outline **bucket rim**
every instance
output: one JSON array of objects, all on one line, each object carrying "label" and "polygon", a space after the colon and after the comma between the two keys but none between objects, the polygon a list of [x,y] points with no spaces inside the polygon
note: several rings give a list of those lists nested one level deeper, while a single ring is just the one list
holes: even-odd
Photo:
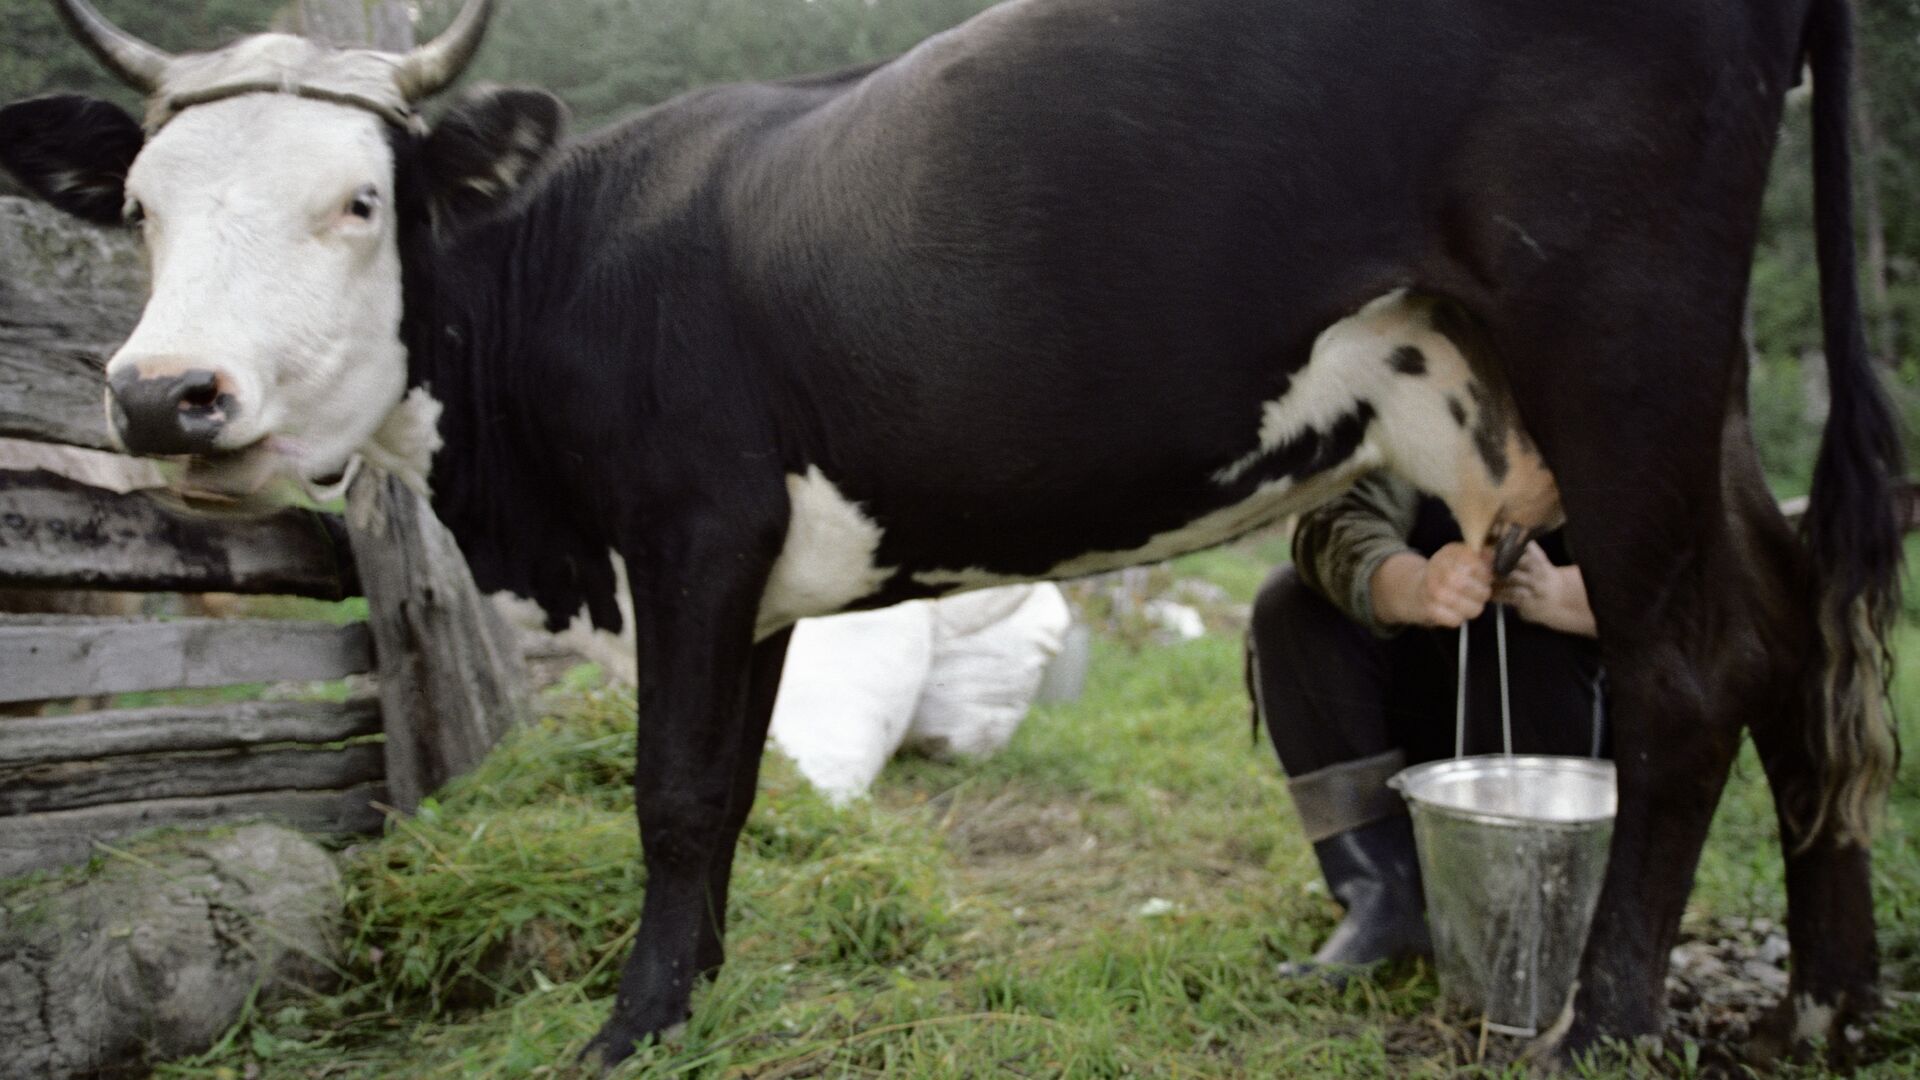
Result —
[{"label": "bucket rim", "polygon": [[1615,811],[1551,819],[1546,819],[1482,809],[1466,809],[1416,795],[1415,785],[1436,776],[1477,771],[1491,765],[1560,773],[1584,773],[1593,779],[1604,779],[1617,786],[1617,770],[1613,762],[1605,759],[1565,755],[1525,755],[1481,754],[1421,763],[1406,767],[1388,779],[1387,785],[1401,794],[1411,808],[1469,822],[1502,825],[1519,825],[1531,828],[1573,830],[1611,822],[1617,817],[1617,801]]}]

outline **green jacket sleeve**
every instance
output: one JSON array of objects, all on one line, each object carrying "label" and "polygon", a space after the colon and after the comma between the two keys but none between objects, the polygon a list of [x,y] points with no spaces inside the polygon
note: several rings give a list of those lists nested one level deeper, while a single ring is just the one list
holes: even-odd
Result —
[{"label": "green jacket sleeve", "polygon": [[1383,561],[1393,554],[1412,550],[1406,541],[1414,522],[1419,493],[1409,485],[1382,471],[1363,477],[1343,496],[1301,516],[1297,524],[1292,549],[1294,564],[1305,583],[1378,637],[1389,637],[1400,628],[1375,620],[1370,579]]}]

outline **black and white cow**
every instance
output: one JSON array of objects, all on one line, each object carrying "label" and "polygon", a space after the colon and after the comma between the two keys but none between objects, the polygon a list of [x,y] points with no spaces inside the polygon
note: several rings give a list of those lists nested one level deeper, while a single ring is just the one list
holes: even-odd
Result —
[{"label": "black and white cow", "polygon": [[[1853,282],[1845,127],[1851,15],[1845,0],[1647,0],[1553,5],[1502,0],[1014,0],[885,64],[819,77],[699,91],[561,147],[559,104],[532,89],[470,92],[429,130],[411,106],[448,83],[477,46],[491,4],[471,0],[448,33],[408,57],[336,51],[269,34],[209,54],[169,57],[107,25],[81,0],[55,0],[84,43],[150,99],[144,125],[97,101],[47,97],[0,111],[0,160],[43,197],[97,222],[134,221],[153,260],[153,299],[109,370],[111,417],[130,449],[194,457],[191,484],[246,493],[279,475],[324,482],[358,451],[419,473],[485,586],[533,597],[558,623],[581,611],[615,624],[616,562],[625,564],[639,649],[638,809],[648,876],[641,931],[594,1053],[610,1062],[686,1016],[695,979],[719,966],[733,844],[747,813],[790,624],[800,617],[998,582],[1083,574],[1202,547],[1330,496],[1364,469],[1387,466],[1448,499],[1474,541],[1510,541],[1567,513],[1618,684],[1621,817],[1565,1047],[1660,1029],[1664,969],[1700,846],[1744,724],[1751,726],[1782,810],[1795,963],[1783,1031],[1818,1035],[1874,1005],[1876,962],[1865,837],[1895,756],[1879,675],[1899,552],[1885,490],[1899,450],[1864,354]],[[1741,315],[1763,183],[1784,96],[1805,60],[1814,73],[1823,302],[1833,403],[1804,545],[1788,531],[1761,482],[1745,419]]]}]

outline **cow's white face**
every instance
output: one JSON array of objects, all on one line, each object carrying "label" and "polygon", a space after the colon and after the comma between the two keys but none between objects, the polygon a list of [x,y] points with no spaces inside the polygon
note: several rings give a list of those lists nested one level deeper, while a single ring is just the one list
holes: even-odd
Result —
[{"label": "cow's white face", "polygon": [[210,52],[167,54],[111,25],[85,0],[57,0],[63,21],[110,70],[146,96],[144,123],[107,101],[75,95],[52,95],[0,106],[0,167],[50,203],[96,225],[138,221],[150,260],[152,293],[139,324],[107,367],[109,427],[128,451],[186,459],[185,489],[234,497],[253,496],[277,477],[325,482],[342,473],[357,449],[390,468],[419,473],[437,440],[434,408],[416,395],[401,408],[407,374],[394,145],[405,142],[413,213],[429,216],[435,237],[497,209],[539,165],[558,139],[565,108],[541,91],[491,88],[465,94],[429,132],[413,107],[453,82],[480,46],[493,0],[466,0],[444,33],[406,54],[332,47],[289,34],[259,33]]},{"label": "cow's white face", "polygon": [[[178,456],[188,463],[178,485],[189,492],[244,500],[284,477],[308,486],[340,475],[356,450],[409,479],[421,479],[437,437],[432,403],[414,396],[401,408],[409,364],[402,340],[403,278],[396,202],[396,140],[408,141],[415,214],[430,215],[433,236],[455,235],[470,219],[490,214],[538,169],[558,139],[565,109],[544,91],[495,88],[463,95],[429,133],[392,111],[280,92],[246,90],[176,109],[150,138],[133,118],[106,102],[64,95],[0,107],[0,164],[57,207],[99,224],[137,220],[151,264],[152,291],[142,319],[106,368],[108,425],[131,453]],[[298,39],[266,36],[235,46],[241,61],[264,49],[295,47],[327,60],[364,60],[367,55],[322,53]]]},{"label": "cow's white face", "polygon": [[146,243],[152,275],[152,295],[134,332],[107,366],[109,421],[130,450],[194,455],[188,485],[231,495],[250,495],[277,476],[319,482],[337,475],[403,396],[407,361],[400,338],[401,272],[392,202],[395,162],[380,118],[365,110],[281,94],[247,94],[183,111],[148,141],[128,171],[124,196]]}]

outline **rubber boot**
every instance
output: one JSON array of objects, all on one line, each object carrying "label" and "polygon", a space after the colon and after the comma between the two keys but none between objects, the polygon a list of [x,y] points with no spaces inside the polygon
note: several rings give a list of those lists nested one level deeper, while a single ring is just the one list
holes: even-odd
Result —
[{"label": "rubber boot", "polygon": [[1345,907],[1345,916],[1309,963],[1282,964],[1281,974],[1293,976],[1323,974],[1338,978],[1371,964],[1433,954],[1425,915],[1421,883],[1410,817],[1398,814],[1313,843],[1314,849],[1332,895]]}]

